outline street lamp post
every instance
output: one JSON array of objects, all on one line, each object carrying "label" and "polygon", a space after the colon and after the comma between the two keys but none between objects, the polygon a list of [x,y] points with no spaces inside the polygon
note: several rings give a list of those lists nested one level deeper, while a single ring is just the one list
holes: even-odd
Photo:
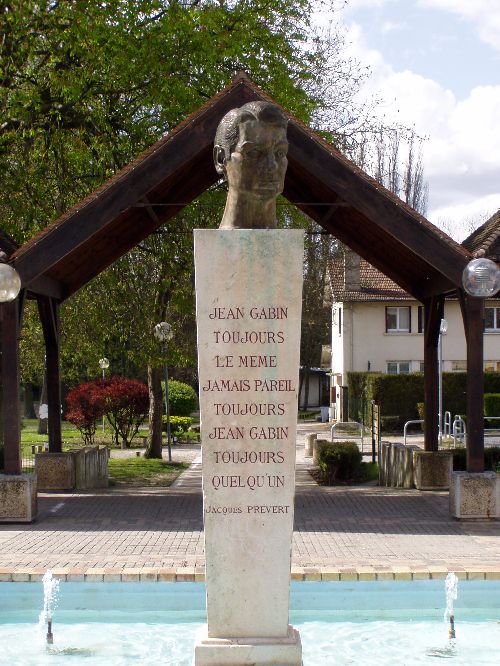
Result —
[{"label": "street lamp post", "polygon": [[167,424],[167,437],[168,461],[172,462],[171,445],[171,438],[170,415],[169,404],[168,381],[167,349],[167,342],[172,339],[173,335],[172,327],[166,322],[159,322],[154,328],[154,335],[163,346],[163,352],[165,360],[164,366],[165,376],[165,404]]},{"label": "street lamp post", "polygon": [[443,349],[442,336],[446,333],[448,324],[446,319],[442,318],[440,324],[439,336],[438,359],[438,399],[439,403],[438,410],[438,424],[439,446],[442,444],[443,430],[443,391],[442,386],[443,364]]},{"label": "street lamp post", "polygon": [[[104,357],[99,360],[99,365],[102,371],[102,379],[104,382],[105,378],[105,372],[107,368],[109,368],[110,363],[108,359],[109,358]],[[102,426],[103,434],[105,431],[105,417],[103,414],[102,422]]]}]

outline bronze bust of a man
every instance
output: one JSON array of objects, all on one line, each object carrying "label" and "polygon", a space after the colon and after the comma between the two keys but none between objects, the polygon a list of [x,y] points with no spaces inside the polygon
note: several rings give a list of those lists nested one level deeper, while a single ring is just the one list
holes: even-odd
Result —
[{"label": "bronze bust of a man", "polygon": [[228,194],[224,214],[220,225],[220,229],[273,229],[277,227],[276,214],[276,198],[283,191],[286,168],[288,143],[286,138],[287,118],[279,108],[269,102],[258,101],[248,103],[227,113],[218,126],[214,144],[214,159],[216,170],[228,180]]}]

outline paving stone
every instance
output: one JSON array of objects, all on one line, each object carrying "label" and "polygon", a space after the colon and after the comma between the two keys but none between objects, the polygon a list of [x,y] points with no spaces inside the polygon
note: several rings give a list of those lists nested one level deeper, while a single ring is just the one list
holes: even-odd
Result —
[{"label": "paving stone", "polygon": [[[449,516],[448,493],[384,488],[369,485],[354,487],[318,487],[309,473],[311,462],[304,457],[304,435],[324,428],[320,423],[299,427],[297,451],[297,478],[294,537],[292,555],[292,579],[336,579],[337,572],[354,572],[359,579],[374,572],[378,579],[394,579],[396,567],[403,568],[400,575],[413,574],[414,579],[429,577],[442,579],[452,570],[461,578],[494,578],[500,574],[500,521],[462,523]],[[20,525],[0,524],[0,581],[11,581],[15,572],[26,573],[31,581],[40,581],[47,568],[63,580],[77,580],[86,571],[105,580],[139,580],[146,570],[153,570],[159,581],[203,580],[204,556],[201,479],[200,457],[172,488],[151,488],[133,489],[116,487],[97,491],[77,493],[40,493],[39,498],[39,517],[37,523]]]}]

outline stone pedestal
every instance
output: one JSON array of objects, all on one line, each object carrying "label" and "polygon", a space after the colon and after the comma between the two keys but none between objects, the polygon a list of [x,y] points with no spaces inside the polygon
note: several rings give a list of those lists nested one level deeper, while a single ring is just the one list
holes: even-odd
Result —
[{"label": "stone pedestal", "polygon": [[472,473],[461,471],[452,473],[449,499],[450,513],[454,516],[461,519],[489,519],[500,518],[500,475],[494,472]]},{"label": "stone pedestal", "polygon": [[0,523],[12,522],[19,523],[31,522],[37,518],[37,480],[35,474],[17,475],[10,475],[0,474]]},{"label": "stone pedestal", "polygon": [[195,666],[232,666],[241,664],[255,666],[297,666],[302,664],[302,648],[299,632],[289,625],[287,637],[281,639],[255,638],[213,639],[206,637],[200,637],[195,647],[195,657],[194,662]]},{"label": "stone pedestal", "polygon": [[296,426],[298,387],[302,278],[303,233],[296,230],[195,230],[195,254],[204,511],[208,636],[196,648],[195,666],[210,664],[288,664],[301,665],[300,642],[288,626],[289,596],[295,481]]},{"label": "stone pedestal", "polygon": [[453,460],[451,451],[419,451],[413,451],[413,457],[414,477],[415,485],[418,490],[448,490],[450,486],[451,475],[453,466]]},{"label": "stone pedestal", "polygon": [[67,490],[71,490],[75,488],[75,465],[73,453],[69,452],[51,453],[44,453],[36,454],[35,459],[35,469],[38,480],[38,491],[51,491],[55,490],[60,491]]}]

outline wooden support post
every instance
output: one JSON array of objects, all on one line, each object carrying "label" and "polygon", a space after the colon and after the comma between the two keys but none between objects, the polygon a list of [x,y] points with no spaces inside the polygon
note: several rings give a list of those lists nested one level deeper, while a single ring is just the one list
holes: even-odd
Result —
[{"label": "wooden support post", "polygon": [[56,453],[62,451],[61,414],[61,400],[59,354],[59,304],[54,299],[43,297],[38,297],[38,305],[44,337],[46,352],[46,372],[47,388],[48,422],[49,452]]},{"label": "wooden support post", "polygon": [[474,473],[484,472],[484,417],[483,413],[484,403],[483,347],[484,317],[484,300],[467,295],[462,292],[460,298],[466,338],[467,360],[466,401],[467,423],[467,472]]},{"label": "wooden support post", "polygon": [[437,451],[439,444],[438,438],[439,432],[438,414],[439,408],[438,383],[438,348],[440,324],[444,311],[444,297],[432,297],[424,301],[424,319],[425,323],[424,342],[424,397],[425,411],[424,434],[424,447],[426,451]]},{"label": "wooden support post", "polygon": [[1,322],[2,366],[1,370],[2,386],[2,417],[4,452],[4,474],[20,475],[22,471],[20,434],[21,436],[20,422],[19,377],[19,339],[21,299],[18,298],[11,302],[1,304]]}]

